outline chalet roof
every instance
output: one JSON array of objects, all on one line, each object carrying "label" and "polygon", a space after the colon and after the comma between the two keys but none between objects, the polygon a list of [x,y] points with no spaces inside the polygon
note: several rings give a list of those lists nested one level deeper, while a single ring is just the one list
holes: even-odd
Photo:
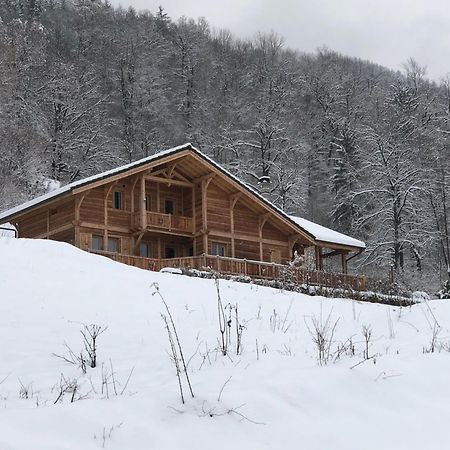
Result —
[{"label": "chalet roof", "polygon": [[139,160],[63,186],[43,195],[10,209],[0,213],[0,224],[27,210],[50,201],[69,194],[75,189],[88,185],[94,182],[99,181],[158,160],[185,150],[189,150],[195,153],[210,164],[264,202],[268,206],[312,238],[313,240],[325,243],[341,245],[358,249],[365,249],[365,243],[299,217],[290,216],[268,200],[253,188],[241,180],[189,143],[174,147],[157,153],[153,155]]},{"label": "chalet roof", "polygon": [[298,224],[301,228],[307,231],[314,236],[315,240],[320,242],[336,244],[364,249],[365,247],[365,243],[361,241],[348,236],[344,234],[325,227],[300,217],[294,216],[289,216],[292,220]]}]

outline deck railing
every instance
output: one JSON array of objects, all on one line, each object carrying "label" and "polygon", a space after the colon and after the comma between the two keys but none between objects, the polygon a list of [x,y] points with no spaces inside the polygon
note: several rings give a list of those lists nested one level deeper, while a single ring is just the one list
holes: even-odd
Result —
[{"label": "deck railing", "polygon": [[242,275],[254,278],[273,280],[283,280],[303,284],[317,285],[334,288],[346,288],[360,291],[365,289],[365,277],[339,273],[331,273],[304,269],[280,264],[219,256],[205,255],[164,259],[157,259],[133,256],[103,251],[90,250],[90,252],[105,256],[115,261],[148,270],[158,271],[166,267],[205,270],[213,270],[223,274],[234,275]]},{"label": "deck railing", "polygon": [[137,226],[146,228],[164,230],[187,233],[193,233],[193,221],[192,217],[183,216],[147,211],[144,218],[146,223],[141,225],[141,213],[138,211],[134,213],[134,224]]}]

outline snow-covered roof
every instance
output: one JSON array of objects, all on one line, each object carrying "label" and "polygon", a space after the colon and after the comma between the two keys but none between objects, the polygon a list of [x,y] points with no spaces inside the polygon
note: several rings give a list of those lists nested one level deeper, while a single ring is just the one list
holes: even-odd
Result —
[{"label": "snow-covered roof", "polygon": [[199,150],[189,143],[165,150],[148,157],[139,160],[84,179],[73,182],[15,207],[4,212],[0,213],[0,223],[4,220],[12,217],[17,214],[40,204],[64,195],[75,189],[89,184],[149,163],[184,150],[190,150],[196,153],[206,161],[249,191],[293,224],[299,227],[308,235],[315,240],[332,244],[336,244],[365,249],[365,244],[363,242],[299,217],[287,215],[285,212],[272,203],[251,186],[244,182]]},{"label": "snow-covered roof", "polygon": [[353,238],[346,235],[310,221],[300,217],[294,216],[288,216],[302,228],[312,234],[316,240],[327,243],[338,244],[342,245],[347,246],[355,247],[364,249],[366,247],[364,242]]}]

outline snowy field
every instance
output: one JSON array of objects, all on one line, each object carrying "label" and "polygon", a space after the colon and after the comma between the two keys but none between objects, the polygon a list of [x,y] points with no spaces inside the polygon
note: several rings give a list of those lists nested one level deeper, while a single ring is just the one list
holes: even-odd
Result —
[{"label": "snowy field", "polygon": [[[225,313],[232,312],[231,337],[227,357],[218,352],[219,328],[217,295],[214,280],[195,279],[168,273],[152,273],[124,266],[61,243],[0,238],[0,450],[129,449],[255,450],[266,449],[347,450],[417,450],[450,448],[447,426],[450,419],[450,302],[443,300],[404,308],[315,297],[220,280],[220,291]],[[183,372],[181,376],[186,403],[181,404],[175,366],[170,357],[170,345],[161,313],[167,313],[153,283],[157,284],[172,313],[182,345],[195,398],[191,398]],[[82,336],[83,323],[108,327],[98,338],[98,367],[85,370],[54,355],[70,357],[65,342],[77,356],[83,347]],[[324,361],[319,365],[314,323],[325,331]],[[227,305],[237,305],[242,334],[242,349],[237,356],[235,309]]]}]

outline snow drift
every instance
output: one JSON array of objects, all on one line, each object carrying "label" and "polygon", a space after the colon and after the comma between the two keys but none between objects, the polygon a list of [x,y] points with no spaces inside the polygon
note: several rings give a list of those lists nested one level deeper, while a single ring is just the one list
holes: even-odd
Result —
[{"label": "snow drift", "polygon": [[[308,296],[229,281],[220,281],[220,293],[225,310],[233,312],[228,356],[217,352],[219,333],[215,280],[196,279],[170,273],[153,273],[125,266],[53,241],[0,239],[0,448],[5,450],[118,449],[259,449],[357,450],[447,448],[447,425],[450,418],[450,360],[449,345],[450,303],[446,301],[425,302],[406,308]],[[184,350],[195,397],[181,404],[174,365],[170,357],[170,346],[161,316],[165,307],[155,293],[155,283],[168,304]],[[94,323],[108,328],[98,339],[98,366],[83,373],[80,368],[53,355],[67,355],[67,346],[76,353],[82,349],[81,328]],[[328,321],[334,328],[327,364],[319,365],[317,346],[313,343],[314,325]],[[237,306],[242,327],[242,354],[236,355],[235,317],[231,305]],[[57,399],[62,380],[77,381],[76,396],[68,393]],[[363,334],[363,328],[372,332],[367,346]]]}]

